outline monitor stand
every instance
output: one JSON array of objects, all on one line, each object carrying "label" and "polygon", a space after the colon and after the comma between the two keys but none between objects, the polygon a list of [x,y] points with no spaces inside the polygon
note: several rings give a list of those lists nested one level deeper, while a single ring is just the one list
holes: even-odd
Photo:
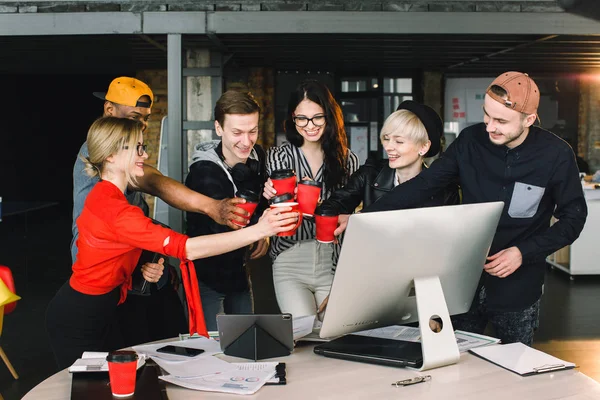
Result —
[{"label": "monitor stand", "polygon": [[[423,361],[423,366],[418,370],[422,371],[457,363],[460,357],[459,350],[440,281],[438,275],[433,277],[419,278],[414,279],[415,292],[422,345]],[[441,318],[443,326],[441,332],[433,332],[429,326],[429,321],[432,316],[437,316]]]}]

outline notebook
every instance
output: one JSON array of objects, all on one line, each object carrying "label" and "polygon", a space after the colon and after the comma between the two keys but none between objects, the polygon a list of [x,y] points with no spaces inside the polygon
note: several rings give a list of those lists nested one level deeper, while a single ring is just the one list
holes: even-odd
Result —
[{"label": "notebook", "polygon": [[413,342],[356,335],[347,335],[315,347],[313,351],[317,354],[329,357],[375,364],[398,367],[412,367],[417,368],[421,367],[423,362],[421,344],[417,342]]},{"label": "notebook", "polygon": [[499,366],[523,376],[529,376],[547,372],[570,369],[575,368],[575,364],[560,359],[520,343],[512,343],[504,345],[500,344],[471,349],[470,352]]}]

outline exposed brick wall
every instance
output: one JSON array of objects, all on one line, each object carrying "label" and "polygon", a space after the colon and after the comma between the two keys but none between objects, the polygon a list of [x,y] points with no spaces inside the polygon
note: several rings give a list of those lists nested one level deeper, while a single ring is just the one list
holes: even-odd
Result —
[{"label": "exposed brick wall", "polygon": [[[149,157],[147,163],[155,167],[157,166],[160,143],[160,129],[162,120],[167,114],[168,107],[167,90],[167,70],[147,70],[145,71],[139,71],[136,75],[137,78],[148,84],[153,91],[154,95],[154,103],[152,109],[152,113],[149,125],[144,135],[144,141],[148,146],[148,153]],[[145,196],[150,208],[151,216],[154,206],[154,196]]]},{"label": "exposed brick wall", "polygon": [[252,1],[230,0],[135,0],[55,1],[43,1],[20,3],[15,0],[0,0],[0,13],[25,13],[48,12],[60,13],[67,12],[88,12],[119,11],[134,12],[157,11],[335,11],[378,11],[401,12],[542,12],[564,12],[555,0],[514,0],[508,1],[472,0],[399,0],[394,1],[368,0],[357,1],[353,0],[310,0],[272,0]]},{"label": "exposed brick wall", "polygon": [[271,68],[251,68],[249,78],[249,90],[259,99],[261,106],[260,131],[261,132],[258,143],[266,149],[274,145],[275,131],[274,102],[274,70]]},{"label": "exposed brick wall", "polygon": [[261,107],[260,126],[260,134],[257,142],[266,149],[274,145],[275,135],[274,99],[275,79],[275,71],[271,68],[252,68],[243,74],[238,71],[236,75],[228,77],[225,82],[225,90],[248,91],[254,95]]}]

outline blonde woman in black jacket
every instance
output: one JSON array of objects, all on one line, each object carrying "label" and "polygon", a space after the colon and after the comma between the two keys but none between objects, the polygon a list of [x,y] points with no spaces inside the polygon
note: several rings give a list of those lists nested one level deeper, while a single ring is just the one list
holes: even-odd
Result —
[{"label": "blonde woman in black jacket", "polygon": [[[344,187],[337,190],[323,203],[323,207],[332,207],[340,213],[340,219],[348,218],[362,202],[364,208],[368,206],[389,192],[396,186],[417,176],[426,166],[424,159],[438,154],[440,149],[440,140],[443,129],[443,122],[433,108],[408,100],[400,104],[397,110],[387,118],[381,130],[380,137],[384,149],[388,156],[388,160],[369,160],[354,173]],[[453,183],[418,206],[425,207],[458,204],[459,200],[458,186]]]}]

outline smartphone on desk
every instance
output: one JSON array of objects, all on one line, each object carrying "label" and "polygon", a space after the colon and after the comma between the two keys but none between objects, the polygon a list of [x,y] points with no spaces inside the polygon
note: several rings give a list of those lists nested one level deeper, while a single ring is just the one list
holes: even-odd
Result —
[{"label": "smartphone on desk", "polygon": [[169,345],[156,349],[157,353],[158,352],[176,355],[182,356],[193,357],[202,354],[205,350],[186,347]]}]

